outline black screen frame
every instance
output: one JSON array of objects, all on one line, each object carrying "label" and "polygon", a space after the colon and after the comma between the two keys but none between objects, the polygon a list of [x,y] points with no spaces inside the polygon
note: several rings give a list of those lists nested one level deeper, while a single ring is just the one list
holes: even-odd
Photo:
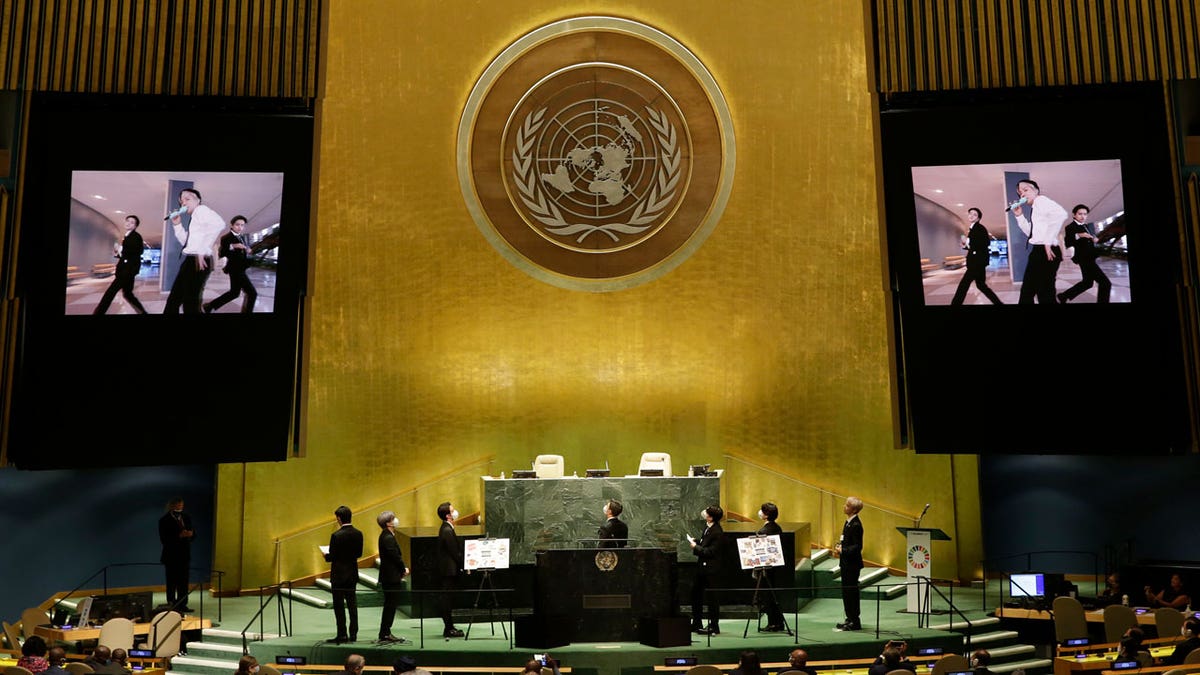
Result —
[{"label": "black screen frame", "polygon": [[[21,193],[15,297],[18,322],[7,458],[12,465],[30,469],[268,461],[286,460],[297,444],[304,304],[309,280],[316,120],[309,102],[232,98],[36,93],[30,97],[23,169],[18,182]],[[64,315],[63,300],[72,171],[218,171],[284,173],[274,311],[269,313],[196,315]],[[162,217],[145,213],[143,226]]]},{"label": "black screen frame", "polygon": [[[920,452],[1121,454],[1126,453],[1184,454],[1191,444],[1182,356],[1179,230],[1164,93],[1159,83],[892,95],[879,102],[888,279],[892,304],[901,442]],[[967,306],[927,306],[925,302],[913,196],[912,167],[1096,160],[1120,160],[1128,231],[1131,303],[1114,304]]]}]

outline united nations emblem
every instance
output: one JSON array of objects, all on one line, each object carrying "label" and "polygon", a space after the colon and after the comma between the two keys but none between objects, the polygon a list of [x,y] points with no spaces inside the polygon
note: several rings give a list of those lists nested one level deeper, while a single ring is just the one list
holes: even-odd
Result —
[{"label": "united nations emblem", "polygon": [[618,557],[616,553],[610,550],[602,550],[597,553],[595,557],[595,562],[596,566],[600,571],[607,572],[613,571],[618,563]]},{"label": "united nations emblem", "polygon": [[506,259],[533,276],[568,289],[615,290],[641,284],[674,268],[699,247],[721,216],[732,180],[734,153],[732,125],[718,86],[697,58],[675,40],[643,24],[609,17],[586,17],[554,23],[524,36],[508,47],[487,69],[469,98],[459,130],[458,159],[460,182],[469,210],[481,232]]}]

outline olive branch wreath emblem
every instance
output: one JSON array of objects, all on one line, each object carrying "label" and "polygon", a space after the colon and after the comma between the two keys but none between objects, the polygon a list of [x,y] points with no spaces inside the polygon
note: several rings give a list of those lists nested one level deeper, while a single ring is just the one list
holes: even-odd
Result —
[{"label": "olive branch wreath emblem", "polygon": [[536,220],[543,224],[548,232],[561,236],[579,235],[575,242],[581,243],[592,233],[601,232],[609,236],[615,243],[620,241],[619,234],[638,234],[649,228],[651,223],[672,203],[680,175],[681,153],[675,128],[663,112],[647,107],[648,118],[660,145],[662,162],[659,167],[655,183],[645,200],[640,201],[626,223],[610,223],[598,226],[584,223],[568,223],[557,204],[547,198],[539,187],[538,176],[532,154],[532,150],[536,134],[543,124],[546,106],[528,114],[523,123],[517,130],[515,147],[513,153],[514,179],[522,201]]}]

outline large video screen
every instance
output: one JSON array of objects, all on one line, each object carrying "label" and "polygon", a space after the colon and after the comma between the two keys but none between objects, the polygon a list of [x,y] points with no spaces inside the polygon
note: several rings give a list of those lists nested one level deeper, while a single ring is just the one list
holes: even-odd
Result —
[{"label": "large video screen", "polygon": [[1000,305],[1039,302],[1031,270],[1043,269],[1049,304],[1130,302],[1129,245],[1120,159],[1077,161],[1022,162],[912,167],[913,200],[925,305]]},{"label": "large video screen", "polygon": [[1185,453],[1192,443],[1182,362],[1180,222],[1171,164],[1171,141],[1163,89],[1155,84],[1118,85],[898,94],[883,97],[880,118],[888,295],[891,303],[897,441],[922,453]]},{"label": "large video screen", "polygon": [[277,461],[296,454],[302,431],[301,377],[313,198],[314,118],[310,103],[224,97],[96,95],[43,93],[30,96],[19,184],[21,190],[14,308],[17,321],[7,458],[20,469]]},{"label": "large video screen", "polygon": [[[65,299],[66,315],[136,315],[191,312],[204,313],[273,312],[281,233],[281,213],[284,173],[180,171],[72,171]],[[184,194],[200,194],[194,214],[180,207]]]}]

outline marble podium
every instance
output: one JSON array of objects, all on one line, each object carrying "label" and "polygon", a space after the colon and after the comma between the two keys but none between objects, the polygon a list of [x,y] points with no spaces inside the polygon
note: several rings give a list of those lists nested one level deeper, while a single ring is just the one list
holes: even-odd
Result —
[{"label": "marble podium", "polygon": [[585,642],[639,641],[639,622],[676,615],[676,564],[674,552],[655,548],[592,549],[556,549],[537,552],[536,559],[534,606],[535,614],[567,622],[570,640]]},{"label": "marble podium", "polygon": [[604,522],[603,506],[610,498],[622,502],[624,509],[621,519],[629,526],[630,546],[659,548],[675,552],[681,561],[693,560],[684,534],[697,533],[702,529],[701,509],[719,502],[719,477],[666,477],[499,479],[484,475],[484,528],[489,536],[511,540],[510,564],[534,564],[534,551],[561,548],[586,548],[593,546],[599,526]]}]

